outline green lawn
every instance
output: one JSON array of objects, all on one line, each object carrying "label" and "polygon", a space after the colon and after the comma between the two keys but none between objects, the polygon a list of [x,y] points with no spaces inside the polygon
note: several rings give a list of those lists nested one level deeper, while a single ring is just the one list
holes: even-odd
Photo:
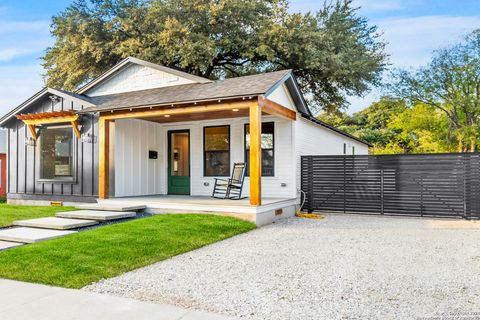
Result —
[{"label": "green lawn", "polygon": [[8,205],[4,203],[0,203],[0,227],[3,227],[11,225],[13,221],[18,220],[29,219],[43,217],[54,216],[56,212],[75,210],[73,207],[61,207],[39,206],[30,206],[12,205]]},{"label": "green lawn", "polygon": [[160,215],[139,219],[86,231],[61,238],[24,246],[0,252],[0,278],[5,278],[72,288],[79,288],[104,278],[109,278],[137,268],[142,267],[238,234],[254,229],[254,224],[229,217],[200,214],[179,214],[175,215]]}]

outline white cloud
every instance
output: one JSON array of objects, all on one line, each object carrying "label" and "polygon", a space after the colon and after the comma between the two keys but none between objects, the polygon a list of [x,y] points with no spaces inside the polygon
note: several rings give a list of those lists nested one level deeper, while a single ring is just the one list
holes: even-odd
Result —
[{"label": "white cloud", "polygon": [[5,61],[9,61],[20,56],[27,54],[31,53],[30,52],[29,50],[25,50],[13,48],[9,48],[11,49],[0,49],[0,62]]},{"label": "white cloud", "polygon": [[[391,18],[374,21],[384,33],[383,37],[388,43],[386,50],[390,55],[390,61],[394,68],[398,67],[402,68],[417,67],[427,64],[432,59],[432,54],[435,50],[449,46],[458,42],[462,41],[463,36],[475,29],[480,27],[480,16],[421,16],[423,17],[401,18]],[[368,106],[374,101],[378,100],[381,95],[381,89],[374,89],[371,93],[362,98],[353,97],[349,98],[351,105],[348,112],[353,113],[359,111]]]},{"label": "white cloud", "polygon": [[480,16],[421,16],[423,17],[393,18],[383,19],[374,21],[384,33],[383,37],[388,43],[387,50],[391,57],[391,61],[395,67],[417,67],[427,63],[430,59],[434,50],[446,47],[462,40],[462,37],[477,28],[480,28]]},{"label": "white cloud", "polygon": [[49,31],[50,21],[43,20],[33,21],[20,21],[0,20],[0,34],[7,34],[25,32],[39,31],[44,33]]},{"label": "white cloud", "polygon": [[361,13],[373,13],[388,12],[398,10],[402,10],[406,8],[408,1],[394,0],[357,0],[353,3],[360,8]]},{"label": "white cloud", "polygon": [[2,93],[0,97],[0,116],[6,113],[27,99],[43,87],[42,75],[43,71],[40,65],[29,65],[27,66],[22,66],[4,67],[0,66],[0,88]]}]

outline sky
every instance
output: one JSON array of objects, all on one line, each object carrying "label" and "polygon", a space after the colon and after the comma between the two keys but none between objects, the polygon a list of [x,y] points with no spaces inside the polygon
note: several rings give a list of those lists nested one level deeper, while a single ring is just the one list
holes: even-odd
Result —
[{"label": "sky", "polygon": [[[434,50],[451,45],[462,40],[463,36],[480,26],[480,0],[354,0],[359,9],[359,14],[369,19],[369,23],[377,25],[382,33],[382,37],[388,44],[386,50],[390,57],[390,68],[414,68],[428,63]],[[50,33],[51,17],[65,9],[73,0],[0,0],[0,115],[4,114],[18,105],[43,87],[41,58],[46,48],[54,43]],[[359,98],[353,97],[349,99],[351,105],[347,111],[351,113],[361,110],[381,95],[381,90],[375,89],[367,96]],[[290,11],[295,12],[317,11],[323,4],[324,0],[291,0]]]}]

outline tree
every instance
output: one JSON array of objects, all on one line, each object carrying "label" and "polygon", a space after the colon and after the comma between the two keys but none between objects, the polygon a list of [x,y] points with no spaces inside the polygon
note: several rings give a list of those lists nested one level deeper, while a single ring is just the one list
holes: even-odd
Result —
[{"label": "tree", "polygon": [[417,153],[450,152],[456,150],[456,139],[449,134],[448,117],[437,108],[424,104],[416,104],[409,107],[404,100],[387,96],[385,96],[362,111],[349,115],[343,112],[331,113],[321,113],[318,118],[345,131],[363,139],[373,145],[372,153],[379,154]]},{"label": "tree", "polygon": [[397,114],[393,114],[388,121],[388,128],[398,133],[387,143],[383,149],[377,151],[380,153],[427,153],[450,152],[455,150],[455,141],[450,140],[448,126],[448,120],[445,114],[437,108],[423,104],[417,104],[410,108],[407,108],[403,111]]},{"label": "tree", "polygon": [[395,81],[390,90],[394,94],[409,101],[413,104],[425,104],[443,112],[447,116],[450,135],[457,140],[457,151],[477,150],[480,114],[480,28],[467,36],[464,42],[449,48],[437,51],[432,60],[428,65],[412,72],[404,70],[397,71],[395,75]]},{"label": "tree", "polygon": [[326,5],[319,12],[306,14],[288,13],[288,2],[284,0],[79,0],[53,18],[52,29],[55,44],[45,52],[43,65],[46,70],[46,81],[48,86],[72,90],[110,68],[122,58],[131,56],[172,67],[201,76],[215,79],[283,69],[294,69],[301,86],[315,107],[332,111],[347,106],[346,95],[364,95],[372,85],[377,85],[386,64],[386,55],[375,26],[369,26],[367,20],[358,16],[351,0],[338,0]]},{"label": "tree", "polygon": [[390,119],[395,115],[403,112],[408,109],[404,100],[385,96],[378,101],[373,103],[362,111],[355,113],[351,116],[343,112],[330,113],[325,111],[317,117],[321,120],[339,128],[368,142],[374,146],[373,152],[377,153],[381,150],[385,150],[386,146],[399,134],[401,130],[394,128],[388,126]]}]

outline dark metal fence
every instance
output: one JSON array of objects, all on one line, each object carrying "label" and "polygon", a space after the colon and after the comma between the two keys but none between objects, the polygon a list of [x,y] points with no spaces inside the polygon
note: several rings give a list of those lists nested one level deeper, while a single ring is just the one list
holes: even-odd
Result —
[{"label": "dark metal fence", "polygon": [[301,185],[306,194],[304,211],[327,211],[351,213],[428,216],[454,216],[466,218],[480,217],[480,153],[451,153],[447,154],[385,155],[329,156],[301,156]]}]

